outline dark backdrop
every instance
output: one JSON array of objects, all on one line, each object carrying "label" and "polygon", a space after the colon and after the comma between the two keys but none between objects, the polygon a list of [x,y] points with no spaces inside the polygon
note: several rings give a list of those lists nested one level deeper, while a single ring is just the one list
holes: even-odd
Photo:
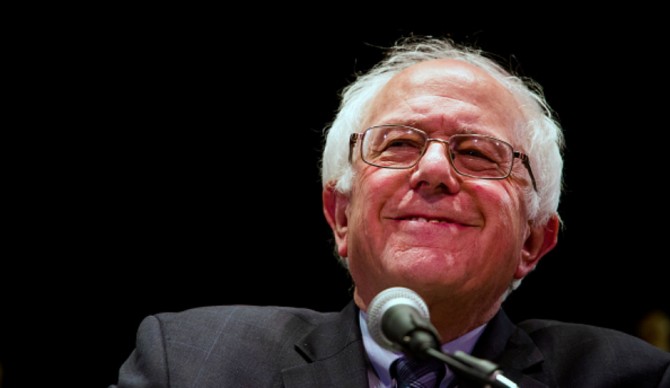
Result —
[{"label": "dark backdrop", "polygon": [[331,236],[321,210],[318,164],[322,129],[334,117],[340,89],[382,56],[381,48],[410,33],[449,36],[494,53],[521,74],[540,81],[566,132],[565,193],[559,209],[565,224],[558,245],[505,304],[514,319],[537,317],[595,324],[634,333],[637,321],[652,308],[668,308],[664,270],[667,229],[666,158],[667,71],[658,51],[663,31],[652,23],[634,32],[611,20],[605,25],[577,20],[523,22],[503,27],[461,23],[456,16],[435,21],[372,22],[362,17],[349,17],[337,23],[323,23],[324,15],[267,23],[247,15],[238,28],[235,13],[181,12],[177,8],[166,12],[96,14],[34,37],[40,50],[31,66],[35,109],[28,116],[41,119],[43,131],[29,132],[21,167],[30,169],[17,186],[19,219],[10,228],[9,240],[19,248],[5,256],[1,289],[0,357],[5,377],[5,388],[68,381],[68,386],[104,386],[115,381],[117,369],[133,348],[136,327],[145,315],[206,305],[239,303],[291,305],[338,311],[349,299],[349,281],[333,256]]}]

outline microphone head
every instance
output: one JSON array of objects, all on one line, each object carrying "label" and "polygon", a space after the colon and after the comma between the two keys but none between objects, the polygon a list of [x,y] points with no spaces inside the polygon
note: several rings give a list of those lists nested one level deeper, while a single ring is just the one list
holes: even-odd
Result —
[{"label": "microphone head", "polygon": [[395,343],[387,338],[383,331],[382,319],[387,311],[394,306],[403,305],[413,307],[419,314],[423,318],[428,322],[430,321],[428,308],[426,304],[423,300],[417,293],[410,289],[402,287],[392,287],[381,292],[373,298],[368,307],[367,316],[367,325],[372,338],[380,345],[385,348],[394,351],[404,350]]}]

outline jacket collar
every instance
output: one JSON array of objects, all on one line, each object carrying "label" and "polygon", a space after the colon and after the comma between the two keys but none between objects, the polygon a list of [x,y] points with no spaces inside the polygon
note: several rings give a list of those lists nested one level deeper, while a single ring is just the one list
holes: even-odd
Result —
[{"label": "jacket collar", "polygon": [[295,344],[296,350],[308,360],[307,364],[301,366],[289,368],[282,372],[284,383],[287,388],[294,387],[316,386],[321,387],[368,387],[368,364],[363,345],[361,332],[358,322],[358,309],[352,301],[338,314],[334,314],[332,318],[316,326]]},{"label": "jacket collar", "polygon": [[497,364],[505,376],[519,385],[525,387],[543,387],[556,386],[553,377],[544,371],[542,367],[544,360],[543,355],[529,335],[511,322],[505,312],[501,309],[490,322],[473,350],[473,356],[489,360]]}]

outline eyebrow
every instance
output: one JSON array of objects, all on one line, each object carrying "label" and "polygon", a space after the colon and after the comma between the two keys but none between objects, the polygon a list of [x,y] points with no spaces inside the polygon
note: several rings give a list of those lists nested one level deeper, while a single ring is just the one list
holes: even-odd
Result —
[{"label": "eyebrow", "polygon": [[492,133],[491,131],[484,130],[480,127],[464,124],[466,125],[460,124],[456,127],[452,126],[446,129],[441,128],[437,129],[432,128],[422,125],[420,121],[399,120],[397,121],[387,121],[374,125],[402,125],[412,127],[423,131],[429,134],[437,132],[446,132],[450,136],[456,134],[476,134],[485,135],[497,138],[499,138],[499,134]]}]

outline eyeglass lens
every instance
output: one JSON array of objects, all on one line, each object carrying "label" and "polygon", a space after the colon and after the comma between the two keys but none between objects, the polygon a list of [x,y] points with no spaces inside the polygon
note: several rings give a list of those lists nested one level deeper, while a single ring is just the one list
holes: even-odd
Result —
[{"label": "eyeglass lens", "polygon": [[453,167],[461,174],[484,178],[503,178],[507,176],[511,169],[513,158],[513,150],[509,144],[496,139],[480,135],[459,134],[451,136],[448,141],[440,139],[431,139],[423,132],[406,126],[378,126],[370,128],[365,132],[362,151],[364,160],[376,166],[394,168],[409,168],[416,164],[422,156],[430,141],[438,141],[448,144],[448,154]]}]

